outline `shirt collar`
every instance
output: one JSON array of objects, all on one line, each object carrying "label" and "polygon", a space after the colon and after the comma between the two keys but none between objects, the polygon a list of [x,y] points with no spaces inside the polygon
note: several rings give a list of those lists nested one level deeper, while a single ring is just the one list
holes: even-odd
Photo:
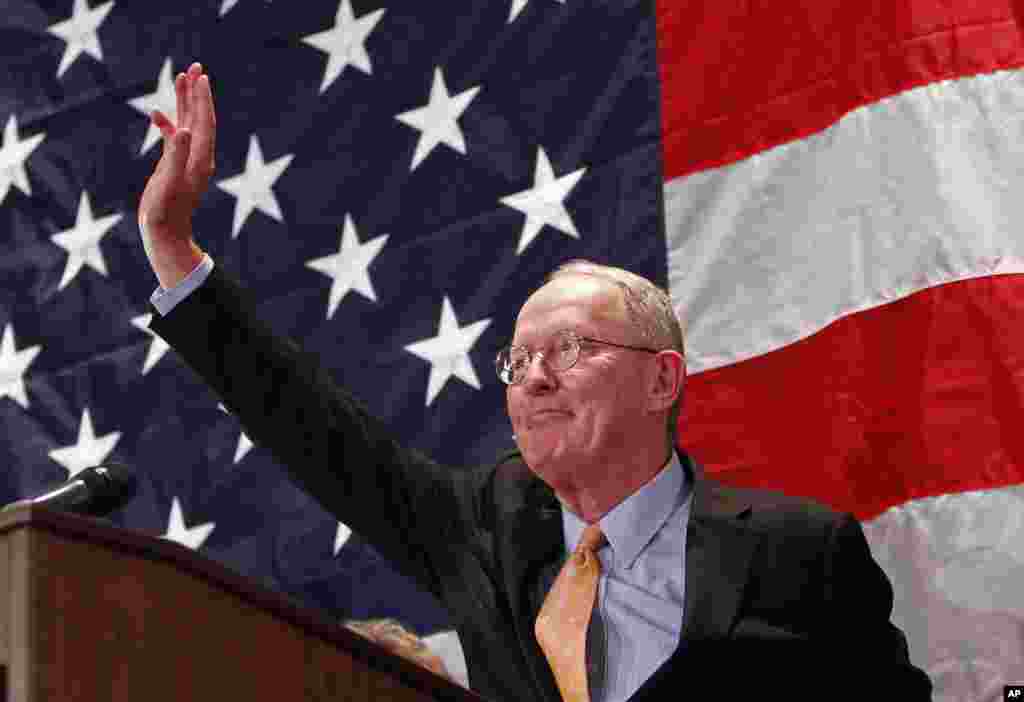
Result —
[{"label": "shirt collar", "polygon": [[[599,524],[613,551],[616,564],[627,569],[632,568],[637,558],[678,506],[684,502],[691,488],[680,463],[677,453],[673,451],[670,459],[663,469],[638,490],[617,505],[599,520]],[[562,505],[563,529],[566,546],[573,552],[579,542],[586,523]]]}]

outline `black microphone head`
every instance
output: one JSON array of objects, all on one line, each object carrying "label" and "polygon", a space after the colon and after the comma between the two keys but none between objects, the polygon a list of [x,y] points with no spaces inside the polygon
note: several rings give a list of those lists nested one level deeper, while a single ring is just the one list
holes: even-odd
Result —
[{"label": "black microphone head", "polygon": [[126,465],[114,462],[106,462],[103,464],[90,467],[80,472],[76,477],[84,482],[88,488],[89,498],[78,505],[75,511],[96,516],[104,516],[122,507],[137,494],[138,482],[134,472]]}]

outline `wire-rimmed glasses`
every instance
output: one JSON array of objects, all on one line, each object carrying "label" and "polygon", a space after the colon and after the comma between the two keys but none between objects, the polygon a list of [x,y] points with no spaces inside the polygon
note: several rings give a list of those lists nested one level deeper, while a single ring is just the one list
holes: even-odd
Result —
[{"label": "wire-rimmed glasses", "polygon": [[570,330],[562,330],[551,336],[543,351],[532,351],[524,346],[509,345],[498,352],[495,361],[497,375],[506,385],[517,385],[523,382],[535,357],[542,358],[553,372],[563,372],[573,367],[578,360],[582,342],[602,344],[625,349],[657,354],[660,350],[616,343],[594,338],[581,336]]}]

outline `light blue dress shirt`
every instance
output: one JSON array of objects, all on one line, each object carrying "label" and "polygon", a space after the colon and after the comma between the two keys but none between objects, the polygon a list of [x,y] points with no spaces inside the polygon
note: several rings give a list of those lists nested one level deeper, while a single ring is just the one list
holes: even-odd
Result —
[{"label": "light blue dress shirt", "polygon": [[[692,488],[674,452],[672,458],[661,471],[640,489],[608,512],[598,523],[609,541],[597,554],[602,566],[597,595],[597,610],[605,626],[607,645],[605,683],[602,689],[593,691],[592,702],[624,702],[674,653],[680,641],[684,602],[686,532],[690,513]],[[169,290],[159,287],[150,298],[160,315],[165,315],[205,281],[213,269],[213,260],[205,254],[203,259],[187,277]],[[575,550],[586,524],[563,506],[563,532],[568,554]]]},{"label": "light blue dress shirt", "polygon": [[[636,492],[617,505],[597,522],[609,542],[596,553],[602,566],[597,595],[597,610],[605,626],[607,646],[605,684],[591,695],[592,702],[624,702],[675,652],[681,638],[684,602],[686,532],[690,514],[692,487],[674,452],[673,457],[663,470]],[[568,555],[575,549],[587,524],[563,506],[563,531]]]},{"label": "light blue dress shirt", "polygon": [[170,289],[166,289],[158,286],[151,296],[150,300],[161,316],[166,316],[172,309],[205,281],[213,270],[214,262],[208,254],[204,254],[202,261],[181,281]]}]

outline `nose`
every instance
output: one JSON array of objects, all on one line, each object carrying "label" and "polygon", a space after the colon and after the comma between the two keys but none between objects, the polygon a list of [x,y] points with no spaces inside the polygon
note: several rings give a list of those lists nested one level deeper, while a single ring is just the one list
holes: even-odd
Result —
[{"label": "nose", "polygon": [[534,394],[550,390],[555,388],[557,384],[557,376],[549,366],[547,360],[542,353],[538,352],[533,355],[528,366],[526,375],[521,384],[523,390],[529,393]]}]

